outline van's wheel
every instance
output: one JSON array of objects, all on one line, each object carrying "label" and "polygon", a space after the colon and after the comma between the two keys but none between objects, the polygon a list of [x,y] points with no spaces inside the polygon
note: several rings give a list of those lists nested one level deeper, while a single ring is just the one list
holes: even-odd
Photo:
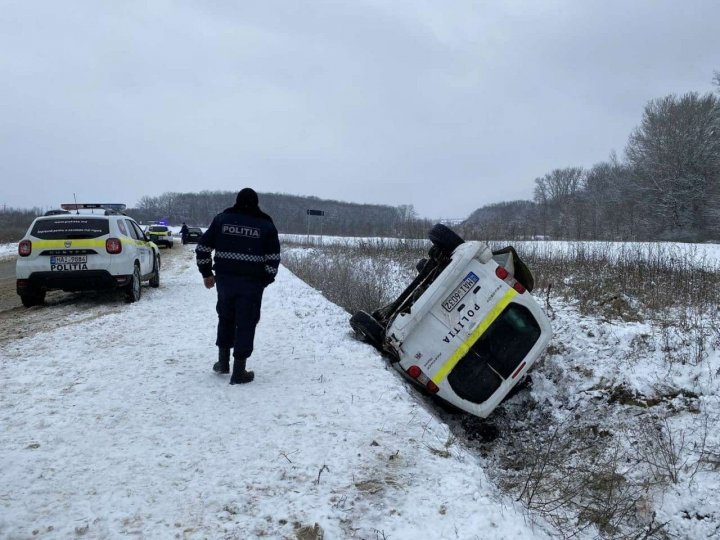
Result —
[{"label": "van's wheel", "polygon": [[362,311],[358,311],[350,318],[350,324],[353,329],[359,336],[362,340],[371,344],[381,350],[384,339],[384,328],[376,319],[366,312]]},{"label": "van's wheel", "polygon": [[21,301],[24,307],[32,307],[38,305],[42,305],[44,302],[46,294],[46,290],[36,289],[31,289],[20,295]]},{"label": "van's wheel", "polygon": [[447,226],[441,224],[437,224],[429,231],[428,236],[432,243],[440,249],[444,254],[449,255],[460,245],[465,241]]},{"label": "van's wheel", "polygon": [[128,303],[132,303],[136,302],[140,299],[141,295],[141,289],[140,270],[139,265],[136,264],[131,278],[131,282],[126,286],[125,294],[125,298]]},{"label": "van's wheel", "polygon": [[149,285],[154,288],[158,288],[160,284],[160,264],[159,257],[155,257],[154,264],[153,272],[152,276],[149,281]]}]

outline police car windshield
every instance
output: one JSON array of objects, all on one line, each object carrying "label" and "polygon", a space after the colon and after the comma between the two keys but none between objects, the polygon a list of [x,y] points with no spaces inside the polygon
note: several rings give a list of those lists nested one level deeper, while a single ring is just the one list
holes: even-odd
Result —
[{"label": "police car windshield", "polygon": [[150,226],[149,228],[149,232],[166,232],[168,231],[168,227],[164,226]]},{"label": "police car windshield", "polygon": [[512,302],[505,309],[458,363],[448,376],[448,381],[458,396],[474,403],[482,403],[493,394],[504,380],[510,378],[514,372],[539,339],[541,331],[537,321],[526,307]]},{"label": "police car windshield", "polygon": [[100,237],[109,234],[109,222],[107,219],[86,217],[77,218],[58,217],[50,219],[43,219],[36,221],[30,233],[34,237],[47,240],[62,239],[88,239]]}]

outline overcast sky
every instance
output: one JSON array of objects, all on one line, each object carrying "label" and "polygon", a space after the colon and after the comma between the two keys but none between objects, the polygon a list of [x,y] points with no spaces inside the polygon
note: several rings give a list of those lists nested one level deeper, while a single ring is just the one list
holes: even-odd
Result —
[{"label": "overcast sky", "polygon": [[308,1],[286,0],[87,0],[0,0],[0,203],[12,207],[52,207],[73,200],[135,204],[140,197],[172,191],[234,190],[250,186],[261,192],[282,192],[363,203],[412,204],[423,218],[460,218],[486,203],[532,198],[535,178],[561,166],[591,167],[615,150],[620,156],[648,101],[672,93],[713,92],[713,72],[720,70],[720,2],[716,0],[631,1],[491,1],[384,0]]}]

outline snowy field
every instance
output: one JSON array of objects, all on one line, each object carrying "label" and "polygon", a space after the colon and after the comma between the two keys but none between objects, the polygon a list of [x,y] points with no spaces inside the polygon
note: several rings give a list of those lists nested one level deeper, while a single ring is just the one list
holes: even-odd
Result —
[{"label": "snowy field", "polygon": [[[192,246],[185,247],[179,263],[163,273],[159,290],[144,287],[142,300],[93,319],[92,313],[82,321],[0,345],[0,539],[56,538],[317,538],[309,533],[317,524],[327,539],[374,538],[402,539],[549,538],[543,530],[528,523],[514,503],[501,497],[471,452],[451,440],[448,427],[434,416],[420,397],[390,369],[374,350],[350,337],[347,314],[281,267],[277,282],[267,289],[254,354],[248,364],[256,373],[255,383],[238,387],[210,371],[214,361],[215,291],[205,290],[193,262]],[[36,308],[40,317],[53,317],[53,306]]]},{"label": "snowy field", "polygon": [[[691,266],[715,269],[720,262],[720,244],[709,243],[705,244],[674,242],[616,242],[594,241],[502,241],[498,240],[491,243],[498,246],[513,245],[519,253],[537,253],[542,255],[555,256],[575,255],[581,253],[587,257],[598,256],[607,256],[611,260],[630,258],[651,259],[656,260],[661,256],[668,260],[684,258]],[[281,236],[282,241],[320,246],[339,245],[356,245],[360,243],[383,246],[399,243],[414,245],[422,248],[430,246],[430,240],[409,240],[393,238],[369,237],[343,237],[308,235],[294,235],[286,234]]]}]

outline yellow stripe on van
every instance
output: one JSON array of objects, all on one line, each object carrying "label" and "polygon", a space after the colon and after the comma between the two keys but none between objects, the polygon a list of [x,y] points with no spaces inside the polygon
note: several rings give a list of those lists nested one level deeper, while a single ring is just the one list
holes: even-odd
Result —
[{"label": "yellow stripe on van", "polygon": [[511,301],[514,296],[518,294],[514,289],[510,288],[501,298],[474,330],[466,341],[461,344],[458,348],[433,376],[432,379],[435,384],[439,384],[449,373],[464,356],[468,353],[470,349],[480,337],[498,317]]}]

